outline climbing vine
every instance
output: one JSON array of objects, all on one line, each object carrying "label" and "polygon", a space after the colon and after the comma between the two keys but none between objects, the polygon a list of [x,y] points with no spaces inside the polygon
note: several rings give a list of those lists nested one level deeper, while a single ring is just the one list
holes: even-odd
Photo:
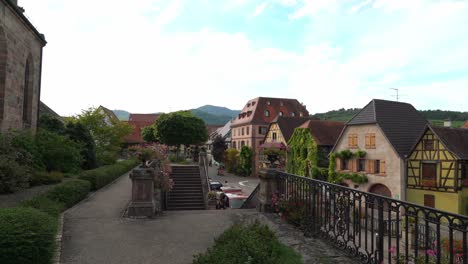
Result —
[{"label": "climbing vine", "polygon": [[313,139],[309,129],[305,128],[296,128],[293,134],[288,143],[289,149],[286,168],[287,172],[308,177],[316,178],[318,171],[319,173],[318,167],[319,155],[316,142]]},{"label": "climbing vine", "polygon": [[250,175],[252,172],[252,164],[253,152],[251,148],[247,146],[243,146],[241,149],[240,156],[240,160],[239,158],[240,163],[240,167],[242,171],[242,175],[243,174],[246,176],[250,176]]},{"label": "climbing vine", "polygon": [[366,151],[359,150],[355,154],[348,150],[344,150],[337,153],[331,153],[330,156],[328,172],[328,182],[335,183],[341,183],[345,180],[350,180],[354,183],[359,184],[363,184],[368,182],[368,178],[365,174],[353,173],[340,173],[336,172],[336,158],[339,157],[343,159],[349,159],[355,156],[362,158],[366,155]]}]

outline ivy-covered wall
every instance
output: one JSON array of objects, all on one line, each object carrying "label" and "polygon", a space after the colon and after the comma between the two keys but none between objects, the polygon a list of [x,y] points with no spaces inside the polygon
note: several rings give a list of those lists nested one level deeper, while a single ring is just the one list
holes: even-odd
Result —
[{"label": "ivy-covered wall", "polygon": [[318,165],[319,157],[317,145],[312,136],[308,128],[296,128],[288,143],[289,148],[287,160],[286,172],[294,174],[309,177],[315,178],[314,172]]}]

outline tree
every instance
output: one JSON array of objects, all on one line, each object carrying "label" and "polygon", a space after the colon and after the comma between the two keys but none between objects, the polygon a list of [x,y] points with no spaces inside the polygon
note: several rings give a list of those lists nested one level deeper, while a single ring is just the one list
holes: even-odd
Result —
[{"label": "tree", "polygon": [[236,171],[239,163],[239,152],[237,149],[233,148],[228,148],[225,153],[226,157],[225,161],[228,172],[232,172],[231,173]]},{"label": "tree", "polygon": [[225,152],[227,148],[227,145],[225,140],[221,135],[217,135],[213,141],[213,148],[212,153],[214,160],[221,163],[224,162]]},{"label": "tree", "polygon": [[253,156],[253,152],[251,148],[247,146],[243,146],[241,149],[239,163],[243,175],[244,174],[246,176],[250,176],[250,174],[252,173],[252,169],[253,161],[252,163]]},{"label": "tree", "polygon": [[96,146],[92,136],[89,130],[80,122],[74,122],[76,123],[69,122],[66,126],[65,131],[69,138],[74,141],[81,144],[84,147],[81,151],[81,155],[83,160],[80,168],[87,170],[92,169],[97,167],[96,152]]},{"label": "tree", "polygon": [[45,114],[40,116],[38,125],[40,129],[44,129],[54,133],[63,134],[65,133],[65,127],[63,123],[58,119],[50,115]]},{"label": "tree", "polygon": [[205,124],[203,120],[194,116],[190,111],[179,111],[166,114],[162,114],[155,122],[155,138],[164,144],[177,147],[177,155],[181,145],[197,145],[206,142],[208,138],[208,133]]},{"label": "tree", "polygon": [[153,126],[148,126],[143,128],[142,127],[141,135],[144,141],[145,140],[147,142],[156,142],[157,140],[155,136],[155,127]]},{"label": "tree", "polygon": [[83,110],[82,113],[74,118],[73,122],[81,122],[85,128],[89,130],[93,138],[96,145],[96,156],[98,164],[102,165],[114,163],[117,159],[118,153],[121,149],[123,138],[131,133],[132,127],[127,123],[126,123],[106,117],[105,113],[95,108],[90,108],[87,110]]}]

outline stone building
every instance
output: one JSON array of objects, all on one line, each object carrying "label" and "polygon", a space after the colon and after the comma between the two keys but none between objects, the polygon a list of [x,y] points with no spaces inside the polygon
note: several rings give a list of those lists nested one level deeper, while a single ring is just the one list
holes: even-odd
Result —
[{"label": "stone building", "polygon": [[[336,171],[340,173],[357,173],[367,175],[368,183],[357,185],[348,181],[346,184],[359,190],[378,194],[397,199],[405,200],[405,192],[406,172],[405,159],[424,130],[428,122],[418,112],[412,105],[405,103],[374,99],[367,105],[346,124],[332,151],[333,153],[338,154],[349,151],[355,154],[350,157],[346,157],[342,154],[336,159]],[[357,151],[364,151],[364,156],[357,155]]]},{"label": "stone building", "polygon": [[37,124],[39,108],[41,84],[42,58],[42,54],[43,48],[46,44],[44,35],[40,34],[24,14],[24,9],[19,7],[16,0],[0,0],[0,131],[5,131],[9,129],[20,129],[29,128],[35,131]]}]

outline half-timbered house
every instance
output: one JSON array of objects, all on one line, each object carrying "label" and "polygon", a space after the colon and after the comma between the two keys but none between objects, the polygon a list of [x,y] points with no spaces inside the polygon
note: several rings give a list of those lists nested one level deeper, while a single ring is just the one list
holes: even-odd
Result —
[{"label": "half-timbered house", "polygon": [[407,160],[407,200],[419,204],[455,213],[468,215],[468,130],[452,128],[428,126],[417,143],[413,148]]}]

